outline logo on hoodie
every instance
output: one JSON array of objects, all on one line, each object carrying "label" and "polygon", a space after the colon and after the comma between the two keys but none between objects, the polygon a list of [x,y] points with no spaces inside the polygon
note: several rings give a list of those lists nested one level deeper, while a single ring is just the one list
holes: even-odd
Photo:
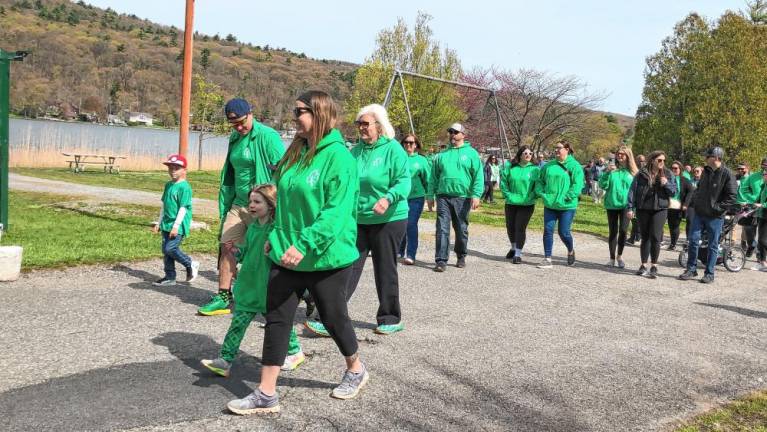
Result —
[{"label": "logo on hoodie", "polygon": [[464,162],[469,159],[467,155],[462,155],[460,158],[461,161]]},{"label": "logo on hoodie", "polygon": [[382,157],[378,157],[372,161],[372,165],[373,167],[377,167],[383,164],[384,160]]},{"label": "logo on hoodie", "polygon": [[251,158],[251,154],[250,147],[248,146],[246,146],[243,152],[244,158],[249,159]]},{"label": "logo on hoodie", "polygon": [[418,163],[414,163],[413,166],[414,169],[417,170],[420,168],[420,164]]},{"label": "logo on hoodie", "polygon": [[318,181],[319,179],[320,174],[318,169],[315,169],[307,176],[306,181],[309,186],[314,187]]}]

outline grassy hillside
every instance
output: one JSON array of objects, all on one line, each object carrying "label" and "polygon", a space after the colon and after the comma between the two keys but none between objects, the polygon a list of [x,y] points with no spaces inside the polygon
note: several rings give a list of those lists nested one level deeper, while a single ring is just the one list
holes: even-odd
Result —
[{"label": "grassy hillside", "polygon": [[[13,63],[12,70],[11,111],[15,113],[30,116],[44,115],[49,106],[70,104],[102,116],[127,110],[152,113],[163,125],[177,125],[182,61],[183,29],[155,24],[132,15],[119,14],[110,9],[99,9],[81,1],[76,3],[62,0],[0,0],[0,48],[7,50],[29,50],[32,54],[22,63]],[[194,72],[221,86],[228,96],[244,96],[257,107],[256,116],[275,125],[289,118],[289,109],[297,93],[308,88],[323,89],[339,100],[344,100],[349,93],[356,65],[342,61],[309,59],[302,53],[291,52],[286,49],[239,43],[235,35],[194,35]]]}]

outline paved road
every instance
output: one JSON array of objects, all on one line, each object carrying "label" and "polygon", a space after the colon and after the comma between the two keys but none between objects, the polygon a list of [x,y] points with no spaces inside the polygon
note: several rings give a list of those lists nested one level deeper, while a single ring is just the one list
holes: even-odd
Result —
[{"label": "paved road", "polygon": [[[309,360],[300,368],[279,378],[283,414],[265,418],[232,416],[223,410],[228,400],[248,394],[257,384],[263,330],[253,325],[247,336],[233,376],[228,379],[213,377],[199,366],[199,359],[215,356],[228,324],[228,317],[199,318],[193,312],[214,289],[213,257],[203,257],[202,277],[193,286],[155,288],[148,282],[159,277],[161,262],[150,261],[29,273],[17,282],[0,285],[2,323],[0,361],[0,431],[115,431],[350,430],[661,431],[674,421],[752,390],[767,387],[767,285],[764,274],[747,270],[731,275],[722,269],[714,286],[674,280],[679,271],[670,252],[662,252],[661,277],[653,281],[603,267],[607,247],[600,238],[576,235],[578,264],[570,269],[559,264],[547,272],[528,264],[512,265],[503,259],[507,247],[501,230],[473,226],[468,267],[435,275],[425,263],[400,269],[405,332],[387,337],[372,333],[376,304],[370,262],[350,306],[364,360],[372,375],[368,385],[356,400],[342,402],[327,396],[342,374],[342,361],[331,340],[300,335]],[[531,233],[529,262],[540,260],[540,234]],[[433,236],[424,233],[420,259],[433,257]],[[627,248],[628,264],[637,265],[638,249]],[[433,232],[433,222],[423,222],[422,233]],[[564,254],[558,242],[554,254]]]}]

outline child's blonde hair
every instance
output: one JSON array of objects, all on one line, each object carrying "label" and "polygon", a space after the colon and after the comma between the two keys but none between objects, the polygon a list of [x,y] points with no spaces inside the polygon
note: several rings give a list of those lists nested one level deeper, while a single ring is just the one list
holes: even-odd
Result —
[{"label": "child's blonde hair", "polygon": [[269,207],[269,219],[273,220],[275,215],[276,201],[276,187],[272,184],[267,183],[254,186],[249,193],[257,193],[263,197]]}]

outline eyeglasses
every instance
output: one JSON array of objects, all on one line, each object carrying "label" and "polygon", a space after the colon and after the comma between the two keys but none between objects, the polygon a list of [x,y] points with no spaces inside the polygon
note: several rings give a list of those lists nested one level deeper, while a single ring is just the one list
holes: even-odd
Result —
[{"label": "eyeglasses", "polygon": [[368,128],[369,126],[373,124],[377,124],[379,122],[375,122],[359,121],[355,121],[355,125],[358,127]]},{"label": "eyeglasses", "polygon": [[293,112],[294,118],[298,118],[305,113],[312,113],[312,112],[311,108],[303,107],[294,107]]},{"label": "eyeglasses", "polygon": [[414,145],[416,144],[415,141],[410,140],[406,140],[402,142],[402,144],[407,145]]},{"label": "eyeglasses", "polygon": [[452,135],[458,134],[463,132],[459,131],[453,129],[449,129],[447,132]]}]

